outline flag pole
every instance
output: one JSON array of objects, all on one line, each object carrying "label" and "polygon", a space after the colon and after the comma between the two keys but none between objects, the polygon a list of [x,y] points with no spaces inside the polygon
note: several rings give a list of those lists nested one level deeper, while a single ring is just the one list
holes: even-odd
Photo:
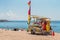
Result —
[{"label": "flag pole", "polygon": [[30,24],[31,18],[31,0],[29,0],[28,5],[29,6],[28,13],[28,26]]}]

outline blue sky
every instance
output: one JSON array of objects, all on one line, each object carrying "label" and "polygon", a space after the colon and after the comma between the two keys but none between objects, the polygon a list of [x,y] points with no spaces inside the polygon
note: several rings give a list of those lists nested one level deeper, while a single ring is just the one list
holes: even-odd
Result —
[{"label": "blue sky", "polygon": [[[1,0],[0,1],[0,19],[14,20],[27,20],[28,6],[27,2],[30,0]],[[60,0],[31,0],[32,1],[31,6],[32,7],[31,14],[34,15],[42,16],[51,18],[51,20],[60,20]]]}]

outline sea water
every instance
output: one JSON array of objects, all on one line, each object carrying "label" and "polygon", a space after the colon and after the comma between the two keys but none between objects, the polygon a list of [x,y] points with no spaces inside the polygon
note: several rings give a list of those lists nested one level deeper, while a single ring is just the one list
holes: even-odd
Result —
[{"label": "sea water", "polygon": [[[28,27],[27,21],[12,21],[10,22],[0,22],[0,28],[5,29],[11,29],[11,30],[15,28],[23,29],[27,29]],[[60,21],[51,21],[51,26],[53,30],[53,31],[58,32],[60,33]]]},{"label": "sea water", "polygon": [[51,26],[53,30],[54,31],[60,33],[60,21],[51,21]]},{"label": "sea water", "polygon": [[5,29],[11,29],[11,30],[15,28],[22,29],[27,29],[28,27],[27,21],[12,21],[10,22],[0,22],[0,28]]}]

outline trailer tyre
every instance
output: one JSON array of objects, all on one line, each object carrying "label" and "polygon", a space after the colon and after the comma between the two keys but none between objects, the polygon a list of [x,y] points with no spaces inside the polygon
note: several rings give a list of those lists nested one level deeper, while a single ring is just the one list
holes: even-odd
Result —
[{"label": "trailer tyre", "polygon": [[31,34],[35,34],[35,30],[31,30]]}]

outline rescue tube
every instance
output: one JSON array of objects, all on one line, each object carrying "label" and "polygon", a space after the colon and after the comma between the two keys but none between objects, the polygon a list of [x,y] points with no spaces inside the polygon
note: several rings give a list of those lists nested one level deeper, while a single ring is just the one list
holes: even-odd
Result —
[{"label": "rescue tube", "polygon": [[49,32],[50,31],[50,27],[47,23],[46,27],[46,31]]}]

